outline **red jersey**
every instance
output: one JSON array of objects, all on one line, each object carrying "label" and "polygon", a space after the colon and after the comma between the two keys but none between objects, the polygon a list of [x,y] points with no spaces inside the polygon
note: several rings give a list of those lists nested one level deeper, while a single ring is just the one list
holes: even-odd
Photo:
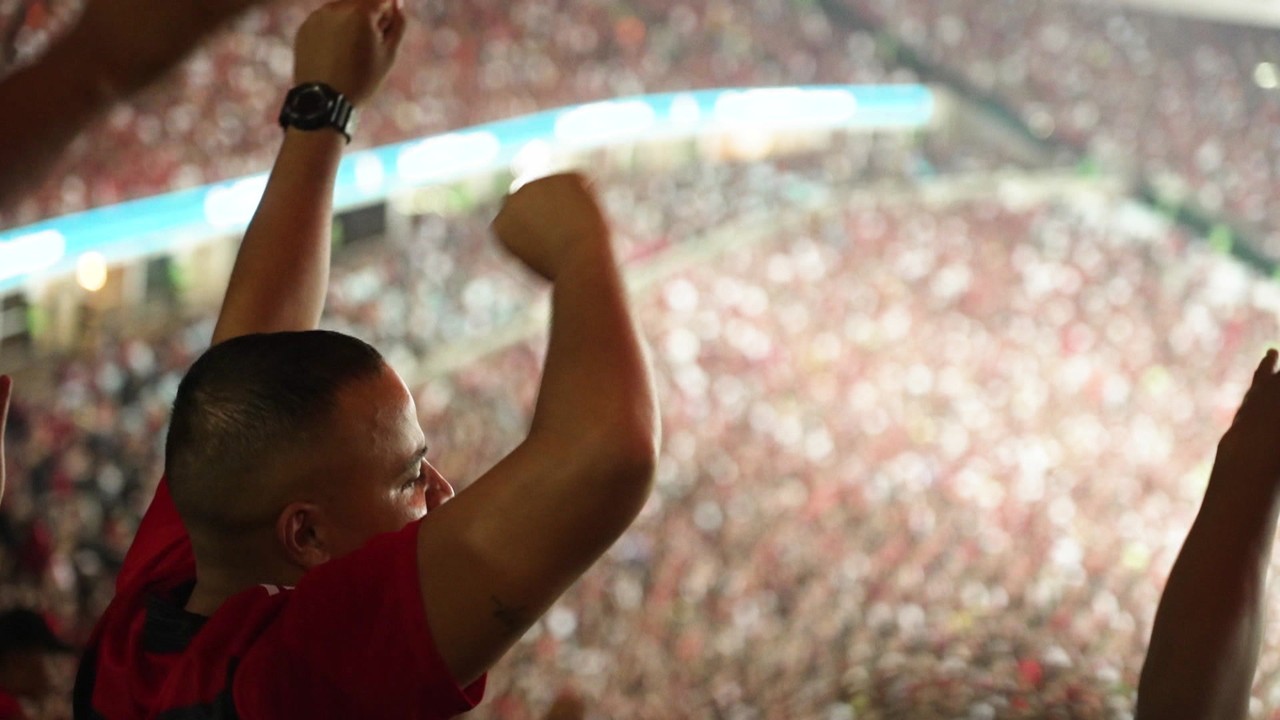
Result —
[{"label": "red jersey", "polygon": [[309,571],[296,588],[261,585],[232,596],[209,618],[184,611],[195,581],[195,565],[190,542],[169,493],[167,480],[162,480],[117,577],[116,595],[95,628],[77,678],[73,703],[77,720],[209,719],[272,720],[295,718],[448,718],[471,710],[483,697],[485,677],[463,689],[452,677],[436,649],[427,624],[419,586],[417,558],[417,522],[398,532],[377,536],[358,551]]},{"label": "red jersey", "polygon": [[28,716],[26,715],[22,705],[17,698],[0,687],[0,720],[27,720]]}]

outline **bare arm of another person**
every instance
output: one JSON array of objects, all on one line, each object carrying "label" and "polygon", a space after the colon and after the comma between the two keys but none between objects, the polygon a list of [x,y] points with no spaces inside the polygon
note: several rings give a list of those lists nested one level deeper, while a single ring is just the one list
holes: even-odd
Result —
[{"label": "bare arm of another person", "polygon": [[1221,441],[1203,503],[1172,570],[1157,611],[1148,652],[1138,687],[1137,716],[1140,720],[1235,720],[1245,718],[1262,638],[1267,569],[1270,563],[1280,503],[1280,375],[1276,374],[1277,352],[1268,351],[1232,425]]},{"label": "bare arm of another person", "polygon": [[[318,325],[326,297],[329,274],[333,194],[337,170],[346,142],[342,134],[333,129],[306,131],[289,128],[263,196],[242,242],[214,334],[213,344],[245,334],[314,329]],[[295,51],[295,83],[321,82],[334,88],[356,107],[373,95],[393,63],[406,24],[398,0],[338,0],[315,10],[299,30]]]},{"label": "bare arm of another person", "polygon": [[9,206],[23,194],[37,188],[54,167],[71,141],[118,101],[126,100],[157,80],[185,58],[202,40],[250,7],[264,0],[219,0],[208,2],[176,2],[172,0],[88,0],[81,19],[39,59],[0,81],[0,131],[0,211]]},{"label": "bare arm of another person", "polygon": [[6,471],[5,466],[6,458],[4,448],[4,438],[7,428],[7,421],[12,389],[12,378],[7,376],[0,376],[0,502],[2,502],[5,489]]},{"label": "bare arm of another person", "polygon": [[523,263],[553,283],[551,328],[545,368],[531,427],[526,440],[475,484],[423,520],[419,532],[419,574],[429,627],[443,658],[459,683],[468,684],[490,668],[525,631],[629,526],[649,496],[660,437],[657,406],[645,352],[629,310],[606,219],[584,179],[577,175],[560,175],[532,182],[508,198],[492,227],[498,240]]}]

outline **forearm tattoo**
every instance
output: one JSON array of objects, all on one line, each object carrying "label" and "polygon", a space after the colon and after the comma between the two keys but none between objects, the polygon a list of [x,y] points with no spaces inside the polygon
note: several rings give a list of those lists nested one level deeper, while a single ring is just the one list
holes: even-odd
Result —
[{"label": "forearm tattoo", "polygon": [[490,596],[494,607],[493,616],[509,631],[514,632],[521,631],[529,625],[527,614],[527,608],[519,606],[508,606],[495,596]]}]

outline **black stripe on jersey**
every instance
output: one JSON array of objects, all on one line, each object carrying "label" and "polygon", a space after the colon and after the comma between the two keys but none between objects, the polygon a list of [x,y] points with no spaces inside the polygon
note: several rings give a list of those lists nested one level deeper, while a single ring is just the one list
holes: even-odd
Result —
[{"label": "black stripe on jersey", "polygon": [[229,664],[225,689],[221,692],[209,703],[167,710],[159,713],[155,716],[156,720],[238,720],[239,717],[234,706],[232,695],[232,683],[238,660],[233,659]]}]

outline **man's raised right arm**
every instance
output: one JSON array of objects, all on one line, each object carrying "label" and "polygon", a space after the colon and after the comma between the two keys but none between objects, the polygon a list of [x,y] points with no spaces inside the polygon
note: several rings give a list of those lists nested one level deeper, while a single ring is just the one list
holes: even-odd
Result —
[{"label": "man's raised right arm", "polygon": [[608,226],[585,180],[577,175],[560,175],[530,183],[510,197],[493,225],[496,237],[523,263],[553,283],[552,318],[547,358],[537,404],[527,440],[472,486],[423,520],[419,532],[419,574],[428,622],[437,648],[456,679],[464,685],[482,675],[629,526],[649,496],[660,437],[657,404],[644,348],[628,308],[624,284],[611,246]]}]

